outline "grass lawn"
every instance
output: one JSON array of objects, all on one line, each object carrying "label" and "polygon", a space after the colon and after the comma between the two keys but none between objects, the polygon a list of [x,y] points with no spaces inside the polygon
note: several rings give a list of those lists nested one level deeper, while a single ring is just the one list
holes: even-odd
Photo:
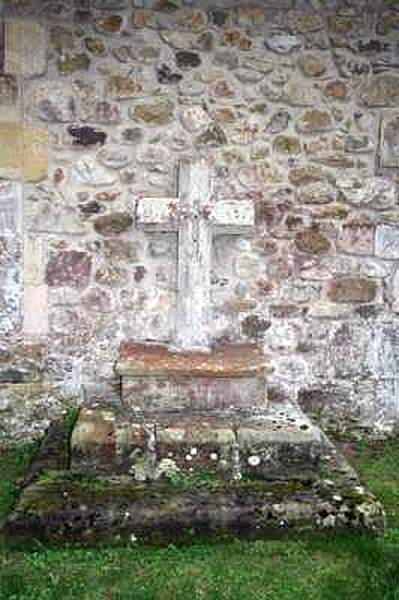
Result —
[{"label": "grass lawn", "polygon": [[[383,500],[388,516],[388,528],[384,537],[376,539],[364,537],[308,538],[293,540],[244,542],[237,540],[213,543],[199,543],[190,547],[150,548],[136,545],[91,549],[68,548],[58,549],[39,546],[28,551],[10,549],[0,539],[0,600],[63,600],[75,598],[89,600],[228,600],[399,600],[399,440],[387,443],[383,449],[366,445],[351,451],[349,457],[358,469],[364,482]],[[0,516],[6,512],[15,500],[18,488],[16,482],[26,468],[29,451],[0,454]]]}]

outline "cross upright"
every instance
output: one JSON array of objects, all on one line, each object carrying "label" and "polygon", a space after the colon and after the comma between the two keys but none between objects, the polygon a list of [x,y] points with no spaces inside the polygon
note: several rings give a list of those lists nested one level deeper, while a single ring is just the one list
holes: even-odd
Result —
[{"label": "cross upright", "polygon": [[240,234],[251,230],[254,224],[254,208],[251,200],[225,200],[215,201],[213,194],[213,184],[209,165],[203,160],[192,161],[184,160],[179,164],[178,185],[178,197],[158,198],[153,197],[142,198],[137,201],[136,213],[138,226],[148,231],[163,232],[178,231],[178,288],[177,311],[173,343],[178,350],[207,352],[210,348],[211,259],[213,234]]}]

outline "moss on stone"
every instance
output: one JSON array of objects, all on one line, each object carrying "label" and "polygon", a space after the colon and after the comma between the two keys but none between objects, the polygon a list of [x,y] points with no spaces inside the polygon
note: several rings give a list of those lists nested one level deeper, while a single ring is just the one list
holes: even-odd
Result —
[{"label": "moss on stone", "polygon": [[278,501],[294,493],[303,491],[306,487],[303,482],[295,481],[280,481],[248,480],[234,481],[217,479],[213,475],[193,476],[188,475],[175,480],[164,482],[140,483],[136,482],[129,477],[95,477],[69,471],[54,471],[50,470],[43,474],[37,482],[24,491],[17,512],[24,513],[53,513],[66,508],[95,503],[100,504],[131,502],[143,500],[155,501],[172,506],[171,501],[186,493],[205,495],[226,494],[235,493],[247,495],[271,495]]}]

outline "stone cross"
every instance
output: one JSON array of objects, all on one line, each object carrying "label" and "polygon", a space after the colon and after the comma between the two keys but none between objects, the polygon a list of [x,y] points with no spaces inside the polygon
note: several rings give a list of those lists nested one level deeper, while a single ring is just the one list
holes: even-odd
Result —
[{"label": "stone cross", "polygon": [[211,281],[211,258],[213,233],[226,234],[240,234],[252,229],[254,222],[254,206],[251,200],[226,200],[214,201],[210,168],[204,160],[194,161],[182,161],[179,168],[178,187],[178,197],[162,198],[142,198],[137,201],[137,225],[145,230],[163,232],[178,231],[178,289],[177,312],[173,344],[180,350],[197,351],[209,351],[211,339],[210,331]]}]

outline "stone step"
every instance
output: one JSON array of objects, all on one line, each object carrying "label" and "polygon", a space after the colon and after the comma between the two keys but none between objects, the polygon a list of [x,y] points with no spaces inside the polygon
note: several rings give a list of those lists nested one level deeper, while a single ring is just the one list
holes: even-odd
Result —
[{"label": "stone step", "polygon": [[125,343],[120,347],[120,357],[115,366],[115,370],[121,381],[121,397],[124,404],[132,408],[148,412],[194,410],[223,410],[255,406],[262,407],[266,405],[266,383],[267,361],[261,349],[254,345],[246,344],[223,346],[208,352],[180,352],[174,351],[165,346],[156,345]]},{"label": "stone step", "polygon": [[120,346],[120,355],[115,367],[116,373],[121,376],[142,377],[158,376],[163,377],[177,376],[182,377],[199,378],[203,377],[208,378],[216,377],[229,378],[235,378],[264,376],[267,368],[266,358],[261,348],[252,344],[241,344],[221,346],[206,352],[194,352],[173,350],[166,346],[155,344],[142,344],[126,342]]},{"label": "stone step", "polygon": [[328,462],[329,478],[320,477],[313,481],[224,481],[207,477],[203,479],[186,477],[168,481],[164,480],[150,483],[138,483],[128,476],[96,476],[61,470],[41,474],[38,479],[24,489],[15,508],[2,527],[1,533],[15,543],[22,539],[25,548],[29,539],[44,542],[90,544],[105,540],[109,543],[121,540],[139,543],[193,542],[203,536],[220,538],[227,535],[256,538],[266,538],[306,532],[335,533],[343,531],[353,533],[366,532],[377,534],[384,530],[385,518],[383,507],[360,483],[346,461],[329,450]]},{"label": "stone step", "polygon": [[237,479],[243,476],[261,479],[302,479],[311,478],[317,469],[323,446],[322,432],[297,408],[287,403],[265,407],[261,410],[220,412],[216,411],[188,411],[177,413],[144,413],[121,407],[92,406],[82,409],[71,438],[72,466],[82,470],[88,469],[100,473],[129,473],[137,480],[142,481],[160,478],[165,471],[174,471],[178,473],[211,472],[228,479]]}]

